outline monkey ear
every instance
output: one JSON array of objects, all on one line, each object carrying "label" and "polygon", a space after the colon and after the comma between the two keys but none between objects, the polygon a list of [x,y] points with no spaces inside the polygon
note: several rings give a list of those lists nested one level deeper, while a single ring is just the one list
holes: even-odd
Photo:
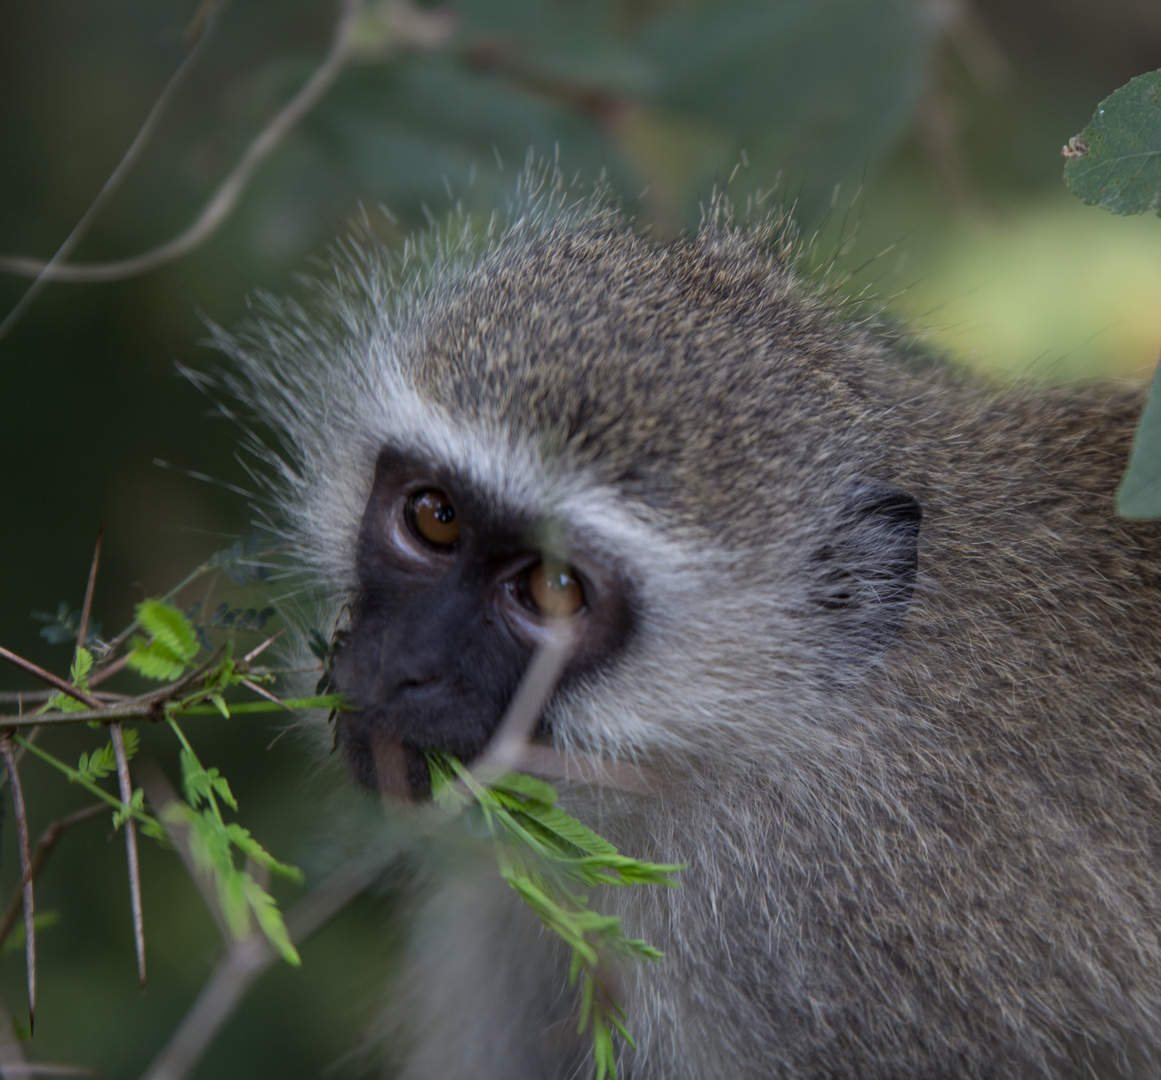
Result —
[{"label": "monkey ear", "polygon": [[922,513],[918,500],[903,490],[875,481],[861,480],[851,484],[843,494],[827,542],[812,553],[810,599],[813,606],[825,613],[833,659],[840,660],[835,669],[851,664],[861,666],[887,647],[895,636],[911,599],[916,574],[918,539]]}]

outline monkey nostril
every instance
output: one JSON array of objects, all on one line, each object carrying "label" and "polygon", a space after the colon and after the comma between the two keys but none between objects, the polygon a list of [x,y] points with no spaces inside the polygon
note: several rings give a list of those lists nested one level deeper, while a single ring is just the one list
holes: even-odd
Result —
[{"label": "monkey nostril", "polygon": [[439,675],[432,673],[414,673],[399,678],[395,684],[394,689],[397,694],[404,694],[433,689],[440,683]]}]

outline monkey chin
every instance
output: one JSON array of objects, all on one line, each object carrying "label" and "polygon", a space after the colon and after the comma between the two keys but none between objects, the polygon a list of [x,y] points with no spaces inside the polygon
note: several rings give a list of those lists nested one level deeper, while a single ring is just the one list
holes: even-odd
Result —
[{"label": "monkey chin", "polygon": [[340,717],[336,721],[335,746],[341,753],[354,779],[362,786],[394,802],[411,803],[430,799],[431,783],[426,750],[406,742],[393,730],[393,726],[380,710],[367,709]]}]

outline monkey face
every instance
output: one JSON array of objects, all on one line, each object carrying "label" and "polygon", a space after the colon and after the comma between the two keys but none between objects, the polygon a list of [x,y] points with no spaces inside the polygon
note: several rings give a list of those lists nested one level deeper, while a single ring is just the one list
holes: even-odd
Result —
[{"label": "monkey face", "polygon": [[441,475],[416,459],[387,448],[380,453],[357,544],[358,595],[353,620],[335,659],[335,681],[358,708],[336,720],[336,742],[357,780],[401,797],[424,795],[430,789],[426,753],[441,750],[469,762],[481,753],[496,729],[537,645],[547,639],[549,618],[564,618],[573,624],[576,646],[561,683],[568,683],[612,655],[628,635],[625,586],[604,562],[590,553],[576,553],[575,562],[547,555],[536,539],[544,523],[498,511],[453,477]]}]

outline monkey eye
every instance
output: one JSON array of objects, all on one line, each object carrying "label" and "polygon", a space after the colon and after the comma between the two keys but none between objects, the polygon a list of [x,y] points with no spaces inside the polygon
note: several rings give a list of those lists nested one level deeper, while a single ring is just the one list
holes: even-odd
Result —
[{"label": "monkey eye", "polygon": [[570,568],[556,562],[539,561],[528,570],[523,582],[522,594],[527,605],[541,615],[550,618],[564,618],[574,615],[584,607],[585,601],[581,583]]},{"label": "monkey eye", "polygon": [[457,546],[460,535],[460,527],[457,513],[453,504],[445,493],[436,489],[425,489],[411,496],[406,506],[406,518],[411,531],[421,540],[434,547],[444,549],[453,549]]}]

